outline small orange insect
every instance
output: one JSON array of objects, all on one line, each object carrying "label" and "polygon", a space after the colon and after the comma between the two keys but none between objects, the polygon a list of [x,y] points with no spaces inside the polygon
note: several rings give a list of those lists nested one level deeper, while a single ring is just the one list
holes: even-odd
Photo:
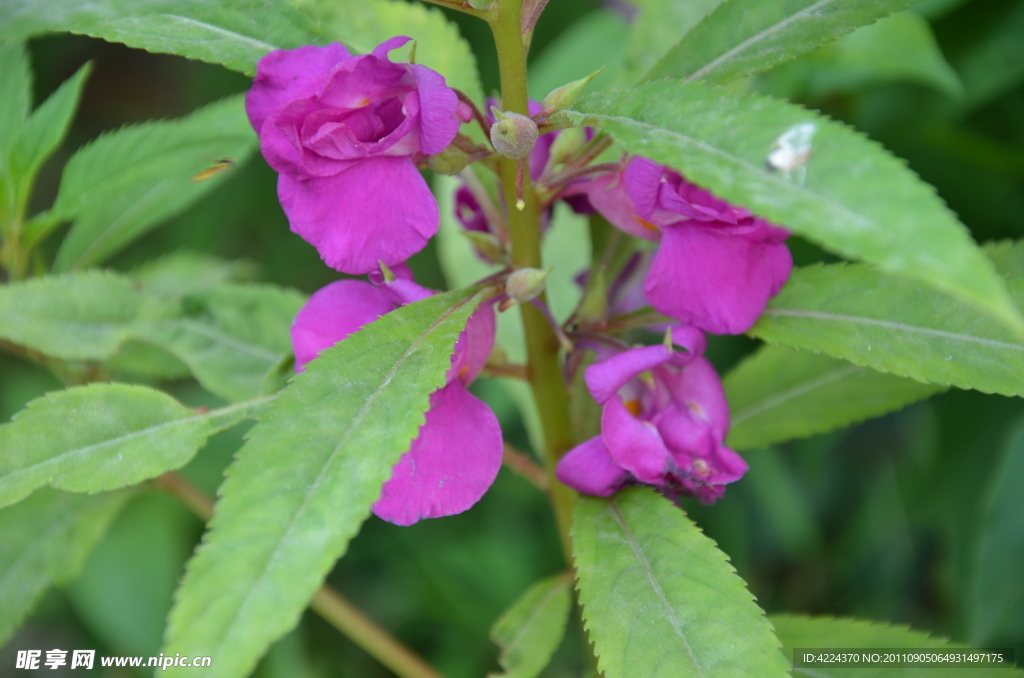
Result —
[{"label": "small orange insect", "polygon": [[217,161],[207,168],[201,171],[192,177],[191,181],[195,182],[199,182],[207,180],[218,174],[233,168],[236,164],[235,158],[226,158]]}]

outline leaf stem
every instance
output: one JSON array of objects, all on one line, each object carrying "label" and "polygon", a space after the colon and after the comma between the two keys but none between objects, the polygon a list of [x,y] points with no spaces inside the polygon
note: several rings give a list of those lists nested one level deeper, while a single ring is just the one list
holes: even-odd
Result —
[{"label": "leaf stem", "polygon": [[[309,607],[400,678],[445,678],[415,653],[387,632],[331,587],[325,584],[314,594]],[[157,478],[154,484],[177,498],[206,523],[213,517],[214,501],[176,472],[171,471]]]},{"label": "leaf stem", "polygon": [[485,10],[478,10],[473,8],[464,0],[422,0],[425,2],[446,8],[466,13],[488,21],[492,21],[492,16],[496,13],[492,7]]},{"label": "leaf stem", "polygon": [[[571,515],[576,493],[555,480],[554,472],[556,463],[575,443],[569,412],[567,391],[559,356],[559,341],[543,313],[531,304],[521,304],[527,348],[529,381],[540,415],[545,445],[546,472],[565,557],[571,563]],[[502,104],[504,110],[528,115],[526,52],[521,31],[522,0],[499,0],[497,18],[491,24],[497,50],[500,73]],[[540,214],[536,191],[528,174],[522,179],[523,210],[515,209],[517,189],[517,160],[499,157],[499,172],[509,216],[508,223],[512,247],[512,260],[517,267],[542,268]]]},{"label": "leaf stem", "polygon": [[550,486],[545,470],[538,465],[528,454],[521,451],[505,442],[503,453],[503,464],[515,473],[528,481],[545,493],[549,490]]}]

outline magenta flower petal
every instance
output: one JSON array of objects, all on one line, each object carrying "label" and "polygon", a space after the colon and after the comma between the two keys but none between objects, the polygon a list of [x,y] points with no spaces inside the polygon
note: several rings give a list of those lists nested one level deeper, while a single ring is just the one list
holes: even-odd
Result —
[{"label": "magenta flower petal", "polygon": [[503,447],[499,423],[488,406],[470,394],[460,382],[456,381],[433,394],[426,420],[411,448],[394,467],[390,479],[384,484],[382,496],[373,506],[373,512],[381,518],[398,525],[410,525],[424,518],[433,518],[457,514],[469,509],[479,500],[494,481],[501,466]]},{"label": "magenta flower petal", "polygon": [[613,461],[641,482],[656,485],[662,482],[671,460],[671,455],[656,427],[651,423],[638,419],[631,414],[619,396],[614,396],[605,404],[602,414],[601,437]]},{"label": "magenta flower petal", "polygon": [[296,371],[302,371],[307,363],[323,351],[395,308],[385,291],[359,280],[342,280],[330,284],[314,293],[298,313],[291,326],[291,337],[296,360]]},{"label": "magenta flower petal", "polygon": [[748,331],[764,309],[781,276],[776,269],[783,255],[771,253],[771,248],[787,248],[784,244],[757,242],[745,237],[717,233],[714,226],[679,225],[665,228],[662,240],[644,288],[648,301],[660,312],[715,334],[737,334]]},{"label": "magenta flower petal", "polygon": [[656,208],[662,176],[666,168],[646,158],[638,157],[631,160],[624,172],[622,180],[628,196],[640,217],[647,220],[652,219]]},{"label": "magenta flower petal", "polygon": [[420,102],[420,145],[423,153],[430,155],[441,153],[454,139],[459,130],[460,122],[457,116],[459,102],[454,90],[447,86],[445,79],[442,75],[422,65],[413,65],[412,69],[416,79]]},{"label": "magenta flower petal", "polygon": [[382,60],[388,60],[388,56],[389,52],[401,47],[411,41],[411,37],[401,36],[395,36],[383,42],[374,48],[372,52],[373,56]]},{"label": "magenta flower petal", "polygon": [[457,379],[467,385],[473,381],[487,362],[493,347],[496,329],[496,321],[493,305],[489,303],[480,305],[470,317],[465,330],[457,341],[451,369],[448,374],[449,381]]},{"label": "magenta flower petal", "polygon": [[728,404],[722,383],[711,363],[705,357],[697,357],[681,370],[659,369],[656,375],[668,390],[676,406],[694,419],[707,425],[714,431],[717,444],[723,442],[729,429],[730,419]]},{"label": "magenta flower petal", "polygon": [[660,230],[656,225],[642,218],[635,208],[627,193],[626,186],[619,175],[600,176],[585,184],[589,200],[593,207],[613,225],[629,234],[642,239],[656,241],[660,238]]},{"label": "magenta flower petal", "polygon": [[626,383],[641,373],[663,364],[673,359],[674,353],[663,345],[657,345],[626,351],[587,368],[584,378],[590,392],[598,403],[604,404],[611,400]]},{"label": "magenta flower petal", "polygon": [[259,134],[267,117],[277,109],[298,97],[311,94],[325,83],[331,71],[338,63],[351,57],[347,49],[339,43],[334,43],[321,47],[310,45],[291,50],[279,50],[269,53],[259,61],[253,86],[247,94],[245,104],[247,114],[255,131]]},{"label": "magenta flower petal", "polygon": [[439,217],[436,203],[425,181],[409,159],[400,157],[378,157],[366,160],[334,176],[302,181],[282,173],[278,185],[279,199],[290,221],[292,230],[314,245],[328,266],[348,274],[363,274],[377,269],[379,260],[390,266],[401,263],[424,247],[437,230]]},{"label": "magenta flower petal", "polygon": [[557,464],[556,475],[560,482],[582,493],[595,496],[610,496],[622,488],[628,479],[628,473],[614,462],[600,437],[596,437],[570,450]]}]

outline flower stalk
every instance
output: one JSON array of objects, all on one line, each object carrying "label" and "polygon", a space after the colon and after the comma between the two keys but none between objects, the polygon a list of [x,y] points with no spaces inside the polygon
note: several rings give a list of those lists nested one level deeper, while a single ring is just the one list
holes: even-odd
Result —
[{"label": "flower stalk", "polygon": [[[545,446],[545,462],[551,495],[566,562],[571,562],[572,553],[570,532],[572,508],[576,494],[554,478],[556,463],[575,443],[569,412],[566,386],[559,358],[560,341],[544,314],[532,304],[521,304],[527,350],[529,383],[540,414]],[[497,50],[500,74],[502,105],[506,111],[528,115],[526,51],[521,30],[522,0],[501,0],[498,4],[498,14],[491,24]],[[542,268],[540,210],[536,192],[528,173],[524,173],[522,184],[523,210],[516,209],[518,168],[516,159],[498,158],[500,176],[509,215],[508,226],[511,240],[513,264],[517,267]],[[543,292],[537,299],[546,304]]]}]

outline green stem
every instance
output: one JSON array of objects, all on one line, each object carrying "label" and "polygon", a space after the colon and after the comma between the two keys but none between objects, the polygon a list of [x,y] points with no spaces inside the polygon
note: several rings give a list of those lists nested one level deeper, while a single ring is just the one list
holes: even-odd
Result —
[{"label": "green stem", "polygon": [[[310,608],[401,678],[444,678],[417,655],[382,628],[326,583],[314,595],[310,603]],[[177,498],[205,522],[209,522],[214,514],[214,501],[179,474],[171,470],[154,481],[156,485]]]},{"label": "green stem", "polygon": [[[567,390],[559,357],[559,341],[544,315],[530,304],[521,304],[527,348],[529,381],[540,415],[546,449],[545,457],[551,497],[567,562],[571,563],[571,515],[576,493],[555,480],[554,472],[556,463],[575,443],[569,412]],[[499,61],[503,110],[528,115],[526,53],[520,25],[521,0],[499,0],[497,17],[491,23]],[[528,175],[524,177],[523,188],[524,210],[515,209],[517,160],[499,158],[499,173],[509,214],[508,224],[512,247],[512,260],[516,267],[542,268],[540,216],[536,192]]]},{"label": "green stem", "polygon": [[461,0],[422,0],[425,2],[447,8],[462,12],[490,21],[492,20],[495,10],[491,8],[484,10],[478,10],[471,7],[468,3]]}]

